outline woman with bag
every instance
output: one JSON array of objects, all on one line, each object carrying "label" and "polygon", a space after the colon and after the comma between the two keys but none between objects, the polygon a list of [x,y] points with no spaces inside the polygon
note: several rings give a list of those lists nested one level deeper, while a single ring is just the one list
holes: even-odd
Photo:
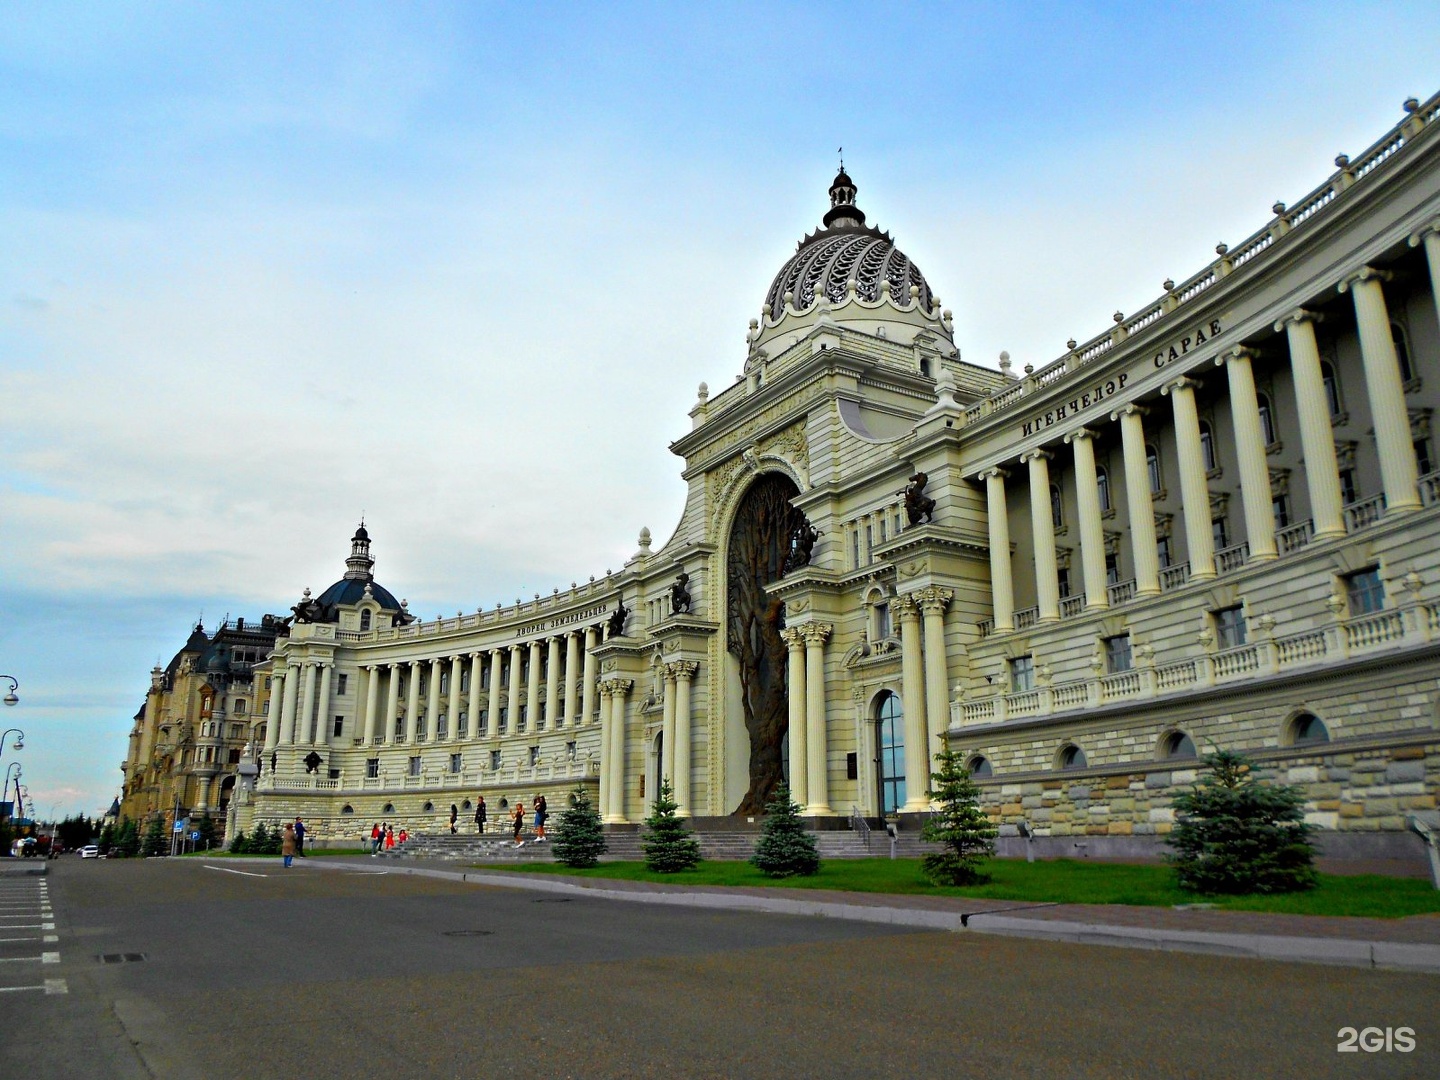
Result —
[{"label": "woman with bag", "polygon": [[516,848],[523,846],[524,842],[520,837],[524,822],[524,811],[523,802],[517,802],[513,812],[512,822],[513,826],[513,837],[514,845]]},{"label": "woman with bag", "polygon": [[296,834],[293,824],[286,822],[283,831],[281,852],[283,857],[283,864],[285,868],[291,868],[296,851]]}]

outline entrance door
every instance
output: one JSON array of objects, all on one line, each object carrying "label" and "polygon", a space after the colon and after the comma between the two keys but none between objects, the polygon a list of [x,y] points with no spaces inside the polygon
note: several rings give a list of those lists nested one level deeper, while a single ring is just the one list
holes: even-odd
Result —
[{"label": "entrance door", "polygon": [[880,702],[877,715],[878,732],[877,745],[879,753],[878,770],[881,815],[896,813],[906,802],[904,735],[903,711],[900,700],[896,695],[887,692]]}]

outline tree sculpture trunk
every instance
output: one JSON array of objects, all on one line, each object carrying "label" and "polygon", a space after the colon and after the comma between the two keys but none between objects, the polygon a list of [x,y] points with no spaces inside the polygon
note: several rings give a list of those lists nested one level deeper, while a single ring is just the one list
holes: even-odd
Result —
[{"label": "tree sculpture trunk", "polygon": [[761,475],[744,495],[731,530],[727,555],[727,648],[739,660],[743,711],[750,741],[749,788],[734,814],[759,814],[784,779],[782,748],[788,725],[786,676],[787,650],[780,633],[784,627],[784,603],[768,597],[764,587],[780,579],[796,531],[807,523],[804,515],[790,504],[799,491],[788,477],[774,473]]}]

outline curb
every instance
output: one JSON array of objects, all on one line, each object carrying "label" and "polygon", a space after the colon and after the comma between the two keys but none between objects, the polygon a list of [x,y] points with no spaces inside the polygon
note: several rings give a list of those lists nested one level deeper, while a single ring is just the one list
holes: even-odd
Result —
[{"label": "curb", "polygon": [[[1253,959],[1440,974],[1440,945],[1347,939],[1172,930],[1065,921],[1041,920],[997,914],[971,914],[910,908],[861,905],[697,891],[634,891],[585,886],[557,880],[525,880],[519,875],[393,867],[391,872],[494,887],[519,889],[626,902],[840,919],[852,921],[1100,946],[1224,956]],[[357,868],[371,865],[326,861],[314,864],[318,868]]]}]

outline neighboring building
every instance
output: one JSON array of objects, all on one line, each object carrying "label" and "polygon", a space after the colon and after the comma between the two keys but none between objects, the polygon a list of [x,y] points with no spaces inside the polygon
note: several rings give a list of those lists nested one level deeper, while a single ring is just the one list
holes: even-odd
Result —
[{"label": "neighboring building", "polygon": [[352,837],[378,818],[425,829],[484,792],[493,812],[543,790],[555,805],[578,783],[594,787],[607,823],[638,822],[662,777],[671,777],[682,812],[701,819],[757,813],[781,779],[818,822],[926,812],[931,757],[947,741],[965,752],[1005,833],[1025,820],[1052,850],[1150,851],[1171,825],[1171,800],[1212,748],[1243,749],[1277,778],[1302,785],[1332,852],[1400,852],[1406,810],[1433,807],[1440,770],[1440,479],[1429,422],[1440,397],[1440,99],[1408,104],[1405,122],[1257,232],[1135,315],[1022,377],[962,362],[949,316],[919,270],[855,206],[855,186],[841,170],[822,229],[804,239],[769,288],[738,380],[712,399],[702,384],[689,431],[670,448],[683,459],[689,498],[673,538],[653,552],[648,529],[621,572],[497,610],[417,623],[372,579],[368,533],[357,532],[345,577],[313,602],[307,595],[265,669],[275,681],[280,723],[266,727],[258,785],[240,795],[239,822],[306,816],[316,837]]},{"label": "neighboring building", "polygon": [[269,694],[269,675],[257,674],[254,668],[270,654],[285,623],[278,617],[266,614],[258,624],[239,619],[225,623],[211,638],[198,622],[186,643],[163,670],[158,665],[151,673],[151,689],[134,722],[129,742],[119,814],[139,822],[159,813],[172,825],[177,806],[181,816],[209,814],[223,820],[231,800],[245,746],[264,740]]}]

